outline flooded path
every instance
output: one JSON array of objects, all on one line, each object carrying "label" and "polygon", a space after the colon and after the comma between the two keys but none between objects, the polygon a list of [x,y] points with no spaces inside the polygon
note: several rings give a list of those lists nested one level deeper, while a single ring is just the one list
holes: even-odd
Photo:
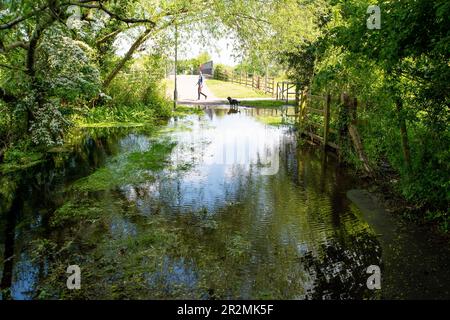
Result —
[{"label": "flooded path", "polygon": [[[26,171],[1,177],[0,263],[1,295],[3,299],[170,299],[175,298],[214,299],[353,299],[449,297],[449,252],[445,249],[437,253],[418,236],[396,227],[398,221],[383,214],[369,216],[378,209],[365,210],[370,202],[358,189],[358,181],[343,170],[332,157],[309,145],[304,145],[288,127],[266,125],[257,118],[272,115],[273,110],[242,109],[239,114],[227,114],[227,108],[205,109],[205,114],[173,119],[161,129],[130,128],[88,129],[73,133],[66,147],[49,155],[46,162]],[[67,265],[79,265],[82,275],[81,290],[67,290]],[[368,290],[366,283],[370,264],[380,266],[383,280],[381,290]],[[423,270],[414,268],[414,259],[427,261]]]}]

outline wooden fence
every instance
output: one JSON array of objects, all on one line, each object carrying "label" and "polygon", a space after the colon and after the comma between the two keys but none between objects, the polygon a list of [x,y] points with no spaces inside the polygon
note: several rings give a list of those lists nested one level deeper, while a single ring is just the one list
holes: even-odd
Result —
[{"label": "wooden fence", "polygon": [[269,77],[242,73],[229,72],[225,71],[223,72],[216,70],[214,73],[214,78],[220,80],[224,81],[228,81],[242,85],[248,86],[261,91],[272,96],[276,95],[275,94],[275,80],[273,77]]},{"label": "wooden fence", "polygon": [[[337,135],[338,131],[336,127],[329,126],[332,119],[331,108],[332,100],[331,95],[324,96],[314,95],[308,92],[303,92],[300,96],[300,100],[298,120],[299,127],[301,128],[302,133],[308,136],[311,140],[313,142],[320,144],[325,148],[330,147],[336,150],[339,149],[337,141]],[[337,113],[336,106],[333,110],[335,121]],[[333,124],[337,123],[333,120]]]},{"label": "wooden fence", "polygon": [[[326,95],[316,95],[312,94],[308,91],[301,92],[296,90],[299,94],[298,101],[294,106],[294,114],[287,114],[287,117],[294,118],[294,123],[304,135],[308,137],[310,141],[316,144],[320,144],[324,148],[328,147],[336,150],[340,149],[339,145],[344,137],[348,132],[359,156],[363,157],[362,147],[356,125],[364,123],[357,119],[357,110],[358,102],[356,98],[351,98],[345,93],[338,97],[333,98],[330,94]],[[344,124],[345,128],[338,127]]]},{"label": "wooden fence", "polygon": [[346,140],[353,145],[354,149],[366,172],[370,177],[374,174],[364,150],[360,135],[357,126],[359,123],[361,125],[365,123],[358,120],[357,112],[358,104],[358,99],[349,97],[345,92],[334,100],[329,93],[327,96],[314,95],[308,92],[302,92],[299,105],[296,109],[296,119],[301,132],[308,137],[314,142],[321,144],[324,149],[329,147],[337,151],[340,158],[341,155],[342,144]]},{"label": "wooden fence", "polygon": [[229,81],[252,87],[271,94],[278,100],[288,101],[295,95],[294,114],[288,114],[288,110],[280,112],[280,116],[284,117],[283,121],[290,119],[294,119],[293,123],[298,128],[302,135],[305,135],[312,143],[321,145],[325,149],[329,148],[335,150],[341,157],[342,144],[345,140],[351,142],[366,172],[369,176],[373,176],[373,171],[370,166],[368,159],[364,151],[360,136],[358,132],[357,125],[363,123],[357,120],[357,110],[358,102],[356,98],[351,98],[344,92],[340,97],[332,98],[331,94],[325,95],[313,95],[307,90],[301,91],[299,87],[296,83],[284,81],[277,83],[275,89],[275,83],[273,78],[254,77],[250,75],[222,74],[219,73],[216,77],[222,80]]},{"label": "wooden fence", "polygon": [[[277,82],[276,91],[276,99],[286,101],[286,103],[289,103],[289,99],[294,100],[298,102],[299,96],[298,86],[293,82],[283,81],[281,82]],[[291,97],[294,96],[294,98]]]}]

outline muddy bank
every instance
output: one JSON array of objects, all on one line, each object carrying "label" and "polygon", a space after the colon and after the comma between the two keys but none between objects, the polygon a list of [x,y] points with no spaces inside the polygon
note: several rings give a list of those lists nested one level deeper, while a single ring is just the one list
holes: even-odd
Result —
[{"label": "muddy bank", "polygon": [[[402,217],[396,216],[386,211],[384,203],[378,197],[364,189],[352,189],[347,192],[347,197],[358,206],[364,218],[375,232],[382,248],[383,266],[382,277],[383,297],[399,299],[450,299],[450,293],[450,258],[450,251],[448,246],[437,246],[435,241],[415,225],[407,222]],[[402,291],[397,289],[403,287]]]}]

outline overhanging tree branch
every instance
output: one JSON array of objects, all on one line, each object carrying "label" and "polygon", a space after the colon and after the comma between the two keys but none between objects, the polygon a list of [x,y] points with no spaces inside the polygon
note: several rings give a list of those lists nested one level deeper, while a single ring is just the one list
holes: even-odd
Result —
[{"label": "overhanging tree branch", "polygon": [[149,27],[137,38],[125,55],[114,68],[109,74],[106,78],[103,83],[103,88],[107,88],[110,84],[111,82],[118,73],[124,66],[127,61],[131,58],[133,54],[136,50],[147,38],[153,29]]},{"label": "overhanging tree branch", "polygon": [[123,29],[118,29],[104,36],[96,41],[97,46],[98,45],[103,43],[107,41],[111,38],[117,35],[121,32],[125,30]]},{"label": "overhanging tree branch", "polygon": [[2,24],[0,24],[0,30],[8,29],[13,27],[21,22],[26,20],[36,15],[49,7],[48,6],[47,4],[33,11],[28,14],[21,16],[17,17],[14,19],[6,23]]}]

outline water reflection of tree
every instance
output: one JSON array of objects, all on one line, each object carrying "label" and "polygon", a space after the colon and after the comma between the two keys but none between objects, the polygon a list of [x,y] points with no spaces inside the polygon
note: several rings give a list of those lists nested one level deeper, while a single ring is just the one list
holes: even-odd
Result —
[{"label": "water reflection of tree", "polygon": [[[148,201],[148,185],[132,185],[136,197],[128,198],[122,189],[72,195],[77,213],[71,220],[71,224],[38,236],[50,239],[58,243],[58,254],[49,259],[48,274],[43,274],[38,288],[51,297],[82,298],[330,298],[362,297],[367,295],[360,283],[365,284],[364,267],[379,262],[378,247],[367,226],[354,216],[342,196],[333,167],[327,167],[314,155],[301,150],[284,140],[281,151],[280,172],[275,176],[261,176],[257,170],[237,172],[231,186],[223,200],[216,202],[212,211],[178,212],[169,202],[177,203],[177,194],[160,187],[161,179],[152,185],[164,194],[165,211],[149,210],[145,216],[136,204]],[[62,158],[44,170],[38,182],[33,180],[33,206],[51,211],[67,200],[63,196],[55,197],[59,188],[75,177],[80,167],[85,174],[102,163],[106,155],[117,151],[118,139],[91,136],[72,153],[57,155]],[[65,276],[64,267],[75,262],[83,266],[83,291],[71,292],[61,288]],[[93,218],[82,214],[94,208],[97,213]],[[174,179],[182,179],[184,174],[178,174]]]},{"label": "water reflection of tree", "polygon": [[[1,204],[0,209],[0,221],[2,256],[0,289],[3,293],[2,298],[11,298],[13,294],[29,296],[29,293],[11,292],[12,285],[22,279],[35,278],[29,275],[36,272],[45,277],[44,264],[48,256],[41,259],[33,259],[34,240],[50,238],[51,228],[49,224],[49,219],[55,209],[65,201],[62,191],[68,182],[87,174],[91,170],[102,165],[106,159],[106,155],[116,152],[117,140],[126,133],[114,129],[106,139],[103,133],[95,132],[86,133],[78,132],[73,134],[65,149],[47,154],[46,161],[30,168],[10,173],[1,177],[0,199]],[[28,270],[16,270],[19,265],[25,263],[31,264]],[[28,289],[32,289],[35,283],[27,283]],[[19,284],[18,290],[22,289]]]}]

